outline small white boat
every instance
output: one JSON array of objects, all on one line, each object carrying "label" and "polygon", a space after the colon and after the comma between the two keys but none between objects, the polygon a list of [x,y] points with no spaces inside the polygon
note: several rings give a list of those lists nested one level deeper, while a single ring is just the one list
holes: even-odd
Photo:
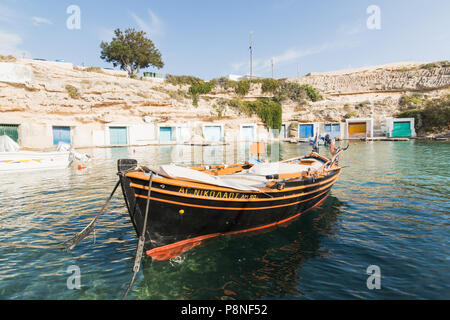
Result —
[{"label": "small white boat", "polygon": [[74,157],[72,152],[66,150],[62,151],[44,152],[20,151],[18,144],[9,137],[5,135],[0,137],[0,173],[5,172],[36,170],[60,169],[67,168],[72,162]]}]

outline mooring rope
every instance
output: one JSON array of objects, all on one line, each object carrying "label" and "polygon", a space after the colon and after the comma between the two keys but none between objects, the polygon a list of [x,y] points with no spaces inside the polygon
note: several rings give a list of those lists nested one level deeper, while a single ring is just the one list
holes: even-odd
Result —
[{"label": "mooring rope", "polygon": [[145,235],[146,231],[150,200],[151,191],[153,175],[153,171],[151,171],[149,182],[147,200],[146,205],[146,209],[144,217],[144,222],[141,234],[139,238],[136,254],[135,260],[133,268],[133,275],[131,280],[125,293],[122,298],[122,300],[125,300],[130,290],[134,283],[136,275],[139,271],[145,242]]},{"label": "mooring rope", "polygon": [[82,231],[77,234],[72,238],[62,243],[53,245],[37,245],[16,243],[12,243],[0,242],[0,246],[6,247],[19,248],[47,249],[62,249],[71,250],[80,242],[90,234],[95,228],[95,224],[97,220],[104,211],[112,198],[120,183],[120,179],[116,184],[114,188],[109,197],[99,212],[94,218]]}]

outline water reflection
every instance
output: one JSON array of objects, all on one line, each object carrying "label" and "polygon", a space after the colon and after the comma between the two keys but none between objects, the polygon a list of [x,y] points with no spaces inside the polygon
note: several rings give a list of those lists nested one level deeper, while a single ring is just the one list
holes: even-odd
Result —
[{"label": "water reflection", "polygon": [[[450,191],[448,163],[450,152],[449,143],[412,141],[408,142],[350,142],[350,148],[340,158],[345,168],[322,209],[311,211],[288,226],[267,233],[248,236],[229,236],[215,239],[186,253],[178,260],[167,262],[146,260],[129,299],[199,299],[318,298],[438,298],[449,298],[448,271],[448,220],[450,209],[448,198]],[[88,224],[104,203],[116,181],[116,159],[133,157],[146,166],[173,163],[186,166],[241,162],[249,158],[248,149],[239,145],[205,147],[184,145],[86,149],[81,152],[91,154],[93,160],[85,171],[75,169],[0,175],[0,241],[45,245],[63,242],[81,230]],[[83,241],[72,252],[0,248],[0,299],[119,299],[130,279],[137,240],[119,189],[98,224],[95,235]],[[267,144],[269,159],[279,146],[279,158],[286,159],[311,152],[310,144]],[[381,291],[368,291],[365,285],[367,267],[370,263],[379,265],[384,273]],[[82,269],[82,291],[66,289],[67,267],[76,264]],[[321,146],[320,153],[329,157],[328,149]]]},{"label": "water reflection", "polygon": [[344,204],[334,197],[329,197],[320,208],[307,213],[289,225],[267,232],[260,234],[220,237],[186,253],[179,261],[152,261],[147,259],[144,263],[143,273],[144,277],[137,290],[137,299],[252,299],[297,297],[302,295],[301,284],[298,271],[307,260],[323,254],[320,248],[321,237],[333,235],[335,227],[335,222]]}]

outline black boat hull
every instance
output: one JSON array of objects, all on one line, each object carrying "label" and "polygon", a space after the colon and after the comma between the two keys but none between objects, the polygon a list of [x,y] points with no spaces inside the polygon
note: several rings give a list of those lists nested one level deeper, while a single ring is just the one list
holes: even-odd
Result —
[{"label": "black boat hull", "polygon": [[[319,179],[313,178],[286,184],[285,189],[264,193],[231,191],[211,186],[207,189],[199,187],[195,184],[184,183],[180,185],[157,182],[153,183],[151,193],[144,248],[147,255],[159,260],[163,260],[174,257],[210,238],[222,235],[265,230],[280,224],[286,223],[319,204],[328,196],[331,188],[340,175],[340,169],[332,171],[326,176]],[[122,190],[129,213],[137,234],[139,237],[143,229],[144,217],[148,196],[148,180],[139,179],[120,174]]]}]

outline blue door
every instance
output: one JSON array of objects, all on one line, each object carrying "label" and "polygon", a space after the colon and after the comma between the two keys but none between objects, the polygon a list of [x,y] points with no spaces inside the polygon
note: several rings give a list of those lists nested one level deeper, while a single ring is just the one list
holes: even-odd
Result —
[{"label": "blue door", "polygon": [[299,127],[299,137],[302,138],[306,138],[313,137],[314,135],[314,129],[313,124],[300,124]]},{"label": "blue door", "polygon": [[280,134],[280,138],[286,138],[286,125],[283,124],[281,128]]},{"label": "blue door", "polygon": [[243,126],[241,129],[241,139],[244,140],[254,140],[254,126]]},{"label": "blue door", "polygon": [[340,124],[338,123],[334,123],[336,124],[325,124],[324,126],[325,136],[327,133],[330,137],[331,138],[337,138],[341,136],[340,131]]},{"label": "blue door", "polygon": [[127,143],[127,128],[125,127],[110,127],[110,145],[126,145]]},{"label": "blue door", "polygon": [[221,141],[222,133],[222,131],[221,126],[205,126],[204,129],[204,136],[207,141],[209,141],[216,142]]},{"label": "blue door", "polygon": [[70,127],[53,127],[53,143],[54,145],[58,145],[60,141],[61,142],[71,144],[71,138],[70,131]]},{"label": "blue door", "polygon": [[172,141],[172,128],[170,127],[160,127],[159,143],[160,142],[168,142]]}]

